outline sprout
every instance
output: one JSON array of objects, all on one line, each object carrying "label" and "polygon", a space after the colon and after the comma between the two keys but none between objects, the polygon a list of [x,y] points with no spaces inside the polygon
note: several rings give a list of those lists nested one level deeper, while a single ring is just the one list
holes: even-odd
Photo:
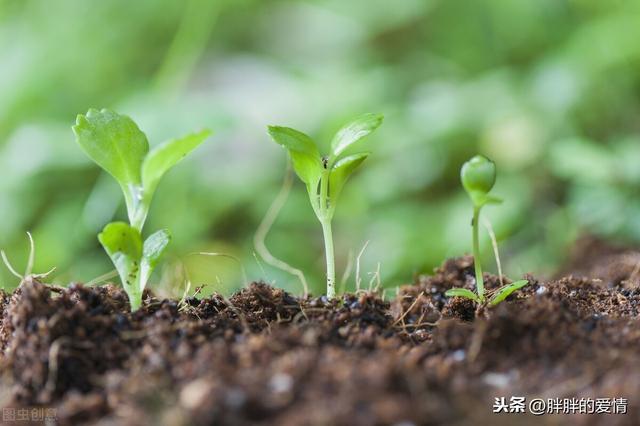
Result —
[{"label": "sprout", "polygon": [[269,126],[268,131],[273,140],[288,151],[295,171],[301,180],[305,183],[312,207],[322,227],[325,244],[327,287],[327,298],[335,298],[335,267],[334,252],[331,223],[340,193],[349,177],[354,171],[368,156],[369,152],[362,152],[351,154],[345,153],[351,146],[378,128],[384,119],[380,114],[364,114],[340,129],[332,140],[330,156],[322,157],[316,144],[309,136],[292,128],[276,126]]},{"label": "sprout", "polygon": [[[479,218],[482,207],[488,204],[500,204],[503,200],[490,194],[496,180],[496,170],[495,163],[482,155],[476,155],[461,167],[461,181],[474,206],[472,224],[473,253],[476,279],[476,288],[477,294],[467,289],[461,288],[455,288],[448,290],[445,294],[450,297],[455,296],[468,298],[478,303],[485,303],[485,291],[480,257],[479,240]],[[497,290],[488,302],[491,307],[502,301],[515,291],[528,284],[528,280],[520,280],[502,287]]]},{"label": "sprout", "polygon": [[186,155],[198,146],[210,135],[210,131],[206,130],[169,141],[150,151],[146,136],[129,117],[105,109],[101,110],[90,109],[86,115],[79,115],[73,128],[78,144],[92,160],[116,179],[123,191],[130,223],[120,222],[109,223],[97,237],[116,267],[124,288],[128,295],[132,311],[137,310],[141,305],[143,291],[155,267],[164,253],[171,237],[167,230],[160,230],[142,241],[142,229],[147,217],[153,195],[163,175]]}]

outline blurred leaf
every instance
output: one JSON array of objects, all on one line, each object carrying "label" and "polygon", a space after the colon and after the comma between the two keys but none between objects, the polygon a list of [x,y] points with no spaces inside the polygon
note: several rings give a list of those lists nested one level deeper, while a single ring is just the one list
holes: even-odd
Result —
[{"label": "blurred leaf", "polygon": [[567,179],[578,179],[587,182],[598,182],[611,180],[615,174],[616,166],[615,159],[611,152],[604,147],[583,139],[573,138],[557,141],[551,145],[550,156],[550,166],[553,172],[560,177]]}]

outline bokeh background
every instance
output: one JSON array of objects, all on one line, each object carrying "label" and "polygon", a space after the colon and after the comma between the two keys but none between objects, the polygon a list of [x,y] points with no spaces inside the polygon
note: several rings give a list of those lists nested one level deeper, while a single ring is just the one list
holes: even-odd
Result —
[{"label": "bokeh background", "polygon": [[[252,236],[282,184],[286,166],[286,153],[268,138],[264,126],[276,123],[299,128],[326,145],[342,123],[365,111],[385,114],[384,125],[364,143],[374,152],[343,192],[334,222],[339,277],[350,255],[369,243],[361,259],[361,279],[366,284],[379,266],[382,285],[392,288],[432,269],[446,258],[470,251],[470,203],[459,186],[458,169],[463,162],[478,151],[496,160],[499,174],[495,193],[505,198],[505,205],[484,209],[497,232],[505,271],[515,277],[523,273],[552,274],[565,258],[577,236],[587,233],[630,244],[640,242],[640,1],[501,0],[320,0],[310,1],[238,0],[132,1],[0,0],[0,245],[18,269],[24,268],[28,251],[25,231],[32,231],[36,244],[36,273],[55,267],[54,282],[89,281],[113,269],[95,237],[109,220],[126,218],[119,188],[81,153],[70,130],[76,115],[92,107],[107,107],[132,116],[154,144],[206,126],[216,134],[163,179],[145,231],[168,227],[174,236],[170,255],[154,281],[165,290],[182,293],[182,264],[194,285],[207,284],[206,291],[230,291],[243,285],[239,266],[231,258],[188,255],[200,251],[223,253],[240,259],[250,279],[263,279],[296,292],[301,288],[296,278],[266,264],[255,253]],[[303,270],[313,289],[322,292],[324,263],[321,231],[301,185],[297,181],[265,242],[274,255]],[[488,238],[484,238],[485,269],[496,271]],[[0,284],[10,288],[19,281],[1,267]],[[347,280],[347,289],[354,286],[354,274]]]}]

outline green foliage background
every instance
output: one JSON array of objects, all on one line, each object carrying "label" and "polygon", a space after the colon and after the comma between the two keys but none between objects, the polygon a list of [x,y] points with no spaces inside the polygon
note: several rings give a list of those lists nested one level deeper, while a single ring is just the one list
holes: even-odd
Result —
[{"label": "green foliage background", "polygon": [[[485,209],[498,235],[506,271],[514,276],[530,271],[540,275],[552,273],[582,231],[634,243],[640,241],[640,1],[498,0],[338,0],[294,1],[254,0],[188,0],[177,2],[106,0],[95,2],[75,0],[0,0],[0,245],[19,268],[27,262],[27,229],[33,232],[37,248],[36,271],[57,267],[54,282],[87,281],[112,269],[95,236],[109,220],[127,217],[117,185],[82,154],[70,130],[76,115],[92,107],[107,107],[133,116],[153,144],[208,126],[215,136],[162,180],[146,229],[170,228],[174,237],[164,271],[154,280],[167,291],[181,282],[174,274],[183,262],[194,284],[209,283],[208,290],[229,291],[242,285],[238,265],[230,259],[189,256],[198,250],[225,253],[241,259],[251,279],[266,279],[293,291],[300,289],[296,279],[255,259],[252,239],[257,226],[282,185],[286,155],[266,134],[267,123],[297,127],[327,144],[342,123],[363,112],[383,112],[386,122],[366,143],[373,154],[345,189],[334,221],[339,277],[349,254],[370,243],[362,258],[362,279],[366,283],[379,262],[382,281],[387,288],[410,281],[415,273],[427,272],[445,258],[470,251],[471,204],[459,186],[459,165],[478,151],[494,159],[499,167],[495,194],[507,200],[503,206]],[[322,233],[298,181],[266,242],[276,256],[303,270],[316,292],[323,289]],[[2,269],[0,283],[11,288],[18,281]],[[495,269],[486,238],[486,269]]]}]

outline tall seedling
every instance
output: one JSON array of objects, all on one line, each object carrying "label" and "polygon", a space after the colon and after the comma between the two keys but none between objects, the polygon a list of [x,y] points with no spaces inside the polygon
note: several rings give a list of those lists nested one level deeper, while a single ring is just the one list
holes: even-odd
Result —
[{"label": "tall seedling", "polygon": [[321,156],[317,144],[307,135],[297,130],[291,128],[278,126],[269,126],[268,131],[273,140],[288,151],[295,171],[299,178],[305,183],[312,207],[322,227],[325,245],[326,269],[326,291],[328,299],[335,297],[335,265],[332,229],[331,224],[340,193],[349,177],[355,170],[368,156],[370,152],[362,152],[347,154],[348,148],[378,128],[382,122],[383,115],[368,113],[357,118],[340,129],[332,140],[330,154],[326,156]]},{"label": "tall seedling", "polygon": [[205,130],[168,141],[150,151],[146,135],[141,131],[131,118],[106,109],[98,110],[90,109],[86,115],[79,115],[73,128],[78,144],[92,160],[116,179],[124,195],[129,222],[114,222],[107,224],[98,236],[99,241],[113,262],[128,295],[132,311],[139,309],[142,302],[142,294],[150,276],[166,249],[171,237],[169,232],[165,229],[155,232],[143,241],[142,236],[142,229],[148,214],[153,195],[163,175],[189,153],[198,146],[210,135],[210,131]]}]

